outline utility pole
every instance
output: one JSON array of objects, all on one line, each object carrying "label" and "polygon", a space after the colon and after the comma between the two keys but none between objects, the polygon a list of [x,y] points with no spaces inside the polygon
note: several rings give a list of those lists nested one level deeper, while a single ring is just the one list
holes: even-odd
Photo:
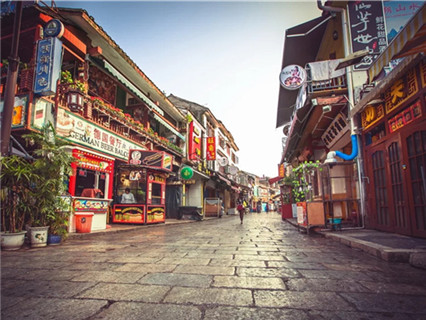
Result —
[{"label": "utility pole", "polygon": [[9,146],[10,142],[12,118],[15,99],[15,90],[17,81],[19,61],[18,53],[22,13],[22,1],[17,1],[14,20],[12,44],[11,53],[9,57],[9,63],[5,90],[1,129],[1,135],[0,139],[1,143],[1,155],[5,156],[9,155],[10,150]]}]

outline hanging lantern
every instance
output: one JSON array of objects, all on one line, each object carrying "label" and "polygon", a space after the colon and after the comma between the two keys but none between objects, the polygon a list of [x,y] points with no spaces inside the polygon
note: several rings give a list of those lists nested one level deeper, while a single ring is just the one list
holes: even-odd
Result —
[{"label": "hanging lantern", "polygon": [[72,112],[78,113],[82,113],[84,105],[84,96],[82,92],[77,90],[69,90],[68,93],[67,99],[68,107]]},{"label": "hanging lantern", "polygon": [[181,169],[181,174],[180,172],[181,178],[183,178],[184,180],[188,180],[192,178],[194,173],[193,169],[191,167],[187,166],[186,166]]}]

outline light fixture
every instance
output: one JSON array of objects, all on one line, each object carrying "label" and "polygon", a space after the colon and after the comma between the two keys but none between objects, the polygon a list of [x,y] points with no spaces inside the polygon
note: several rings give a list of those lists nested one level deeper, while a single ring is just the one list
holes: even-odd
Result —
[{"label": "light fixture", "polygon": [[84,96],[82,92],[75,90],[70,90],[69,92],[68,90],[67,100],[68,108],[73,112],[78,113],[82,113],[84,105]]},{"label": "light fixture", "polygon": [[327,113],[331,111],[332,111],[332,106],[330,105],[326,105],[322,107],[323,114]]}]

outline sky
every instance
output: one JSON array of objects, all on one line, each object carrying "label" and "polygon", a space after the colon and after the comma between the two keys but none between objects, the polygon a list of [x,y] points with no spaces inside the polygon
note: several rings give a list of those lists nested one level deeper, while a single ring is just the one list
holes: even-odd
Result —
[{"label": "sky", "polygon": [[303,1],[275,1],[271,2],[237,1],[223,2],[211,1],[154,1],[55,1],[57,7],[83,8],[126,53],[153,82],[162,91],[167,95],[171,94],[209,108],[231,133],[238,148],[239,169],[260,176],[274,177],[278,175],[278,164],[281,160],[282,148],[282,128],[275,128],[280,84],[279,79],[282,61],[285,30],[320,16],[322,12],[318,9],[316,0]]}]

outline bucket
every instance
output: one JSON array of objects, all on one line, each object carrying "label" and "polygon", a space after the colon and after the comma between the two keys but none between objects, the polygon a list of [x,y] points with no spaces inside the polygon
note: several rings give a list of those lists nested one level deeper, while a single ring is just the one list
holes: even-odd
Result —
[{"label": "bucket", "polygon": [[90,233],[91,231],[92,220],[94,213],[90,212],[87,212],[83,213],[75,213],[75,218],[76,232],[79,233]]}]

